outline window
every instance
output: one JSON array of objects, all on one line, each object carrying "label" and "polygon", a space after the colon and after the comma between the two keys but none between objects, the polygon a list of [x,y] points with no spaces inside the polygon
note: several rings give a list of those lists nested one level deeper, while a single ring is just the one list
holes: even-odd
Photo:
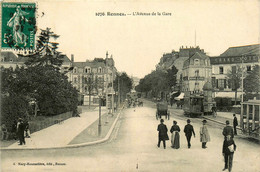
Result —
[{"label": "window", "polygon": [[224,68],[223,67],[219,67],[219,74],[223,74],[224,70]]},{"label": "window", "polygon": [[236,72],[236,66],[232,66],[232,74],[235,74]]},{"label": "window", "polygon": [[75,67],[74,72],[75,73],[77,73],[77,69]]},{"label": "window", "polygon": [[74,83],[77,83],[77,78],[75,77],[74,79]]},{"label": "window", "polygon": [[247,68],[247,72],[251,71],[251,65],[248,65]]},{"label": "window", "polygon": [[226,84],[225,79],[219,79],[218,82],[218,87],[221,91],[222,90],[225,88],[225,82]]},{"label": "window", "polygon": [[195,85],[195,87],[194,91],[200,90],[199,89],[199,83],[196,82]]},{"label": "window", "polygon": [[194,65],[199,65],[199,59],[195,59],[194,61]]},{"label": "window", "polygon": [[196,70],[195,73],[195,77],[199,77],[199,70]]}]

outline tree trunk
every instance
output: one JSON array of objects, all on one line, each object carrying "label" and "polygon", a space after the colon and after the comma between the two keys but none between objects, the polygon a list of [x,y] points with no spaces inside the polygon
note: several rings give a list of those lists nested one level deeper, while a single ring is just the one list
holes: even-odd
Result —
[{"label": "tree trunk", "polygon": [[235,90],[235,106],[237,103],[237,90]]},{"label": "tree trunk", "polygon": [[89,108],[90,110],[91,100],[91,94],[89,90]]}]

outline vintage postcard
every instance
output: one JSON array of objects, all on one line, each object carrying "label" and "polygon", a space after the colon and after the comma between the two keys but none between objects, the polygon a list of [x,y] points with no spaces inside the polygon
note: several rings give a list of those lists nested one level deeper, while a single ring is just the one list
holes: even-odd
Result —
[{"label": "vintage postcard", "polygon": [[94,171],[125,172],[145,171],[150,172],[218,172],[222,171],[247,172],[260,172],[260,94],[259,68],[260,62],[260,22],[260,0],[201,0],[150,0],[123,0],[4,0],[0,2],[1,14],[1,74],[0,123],[1,127],[0,158],[0,167],[3,172],[24,171],[29,172],[47,171],[90,172]]}]

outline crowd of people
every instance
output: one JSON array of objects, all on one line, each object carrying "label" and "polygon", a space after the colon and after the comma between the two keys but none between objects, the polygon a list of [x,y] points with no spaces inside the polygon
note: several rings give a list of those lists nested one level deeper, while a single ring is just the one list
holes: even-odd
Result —
[{"label": "crowd of people", "polygon": [[[224,139],[222,149],[222,153],[224,157],[225,167],[224,165],[223,171],[227,170],[227,168],[229,172],[232,170],[233,156],[236,149],[236,145],[234,139],[234,135],[237,135],[236,126],[237,128],[238,122],[236,117],[233,113],[234,118],[233,122],[233,126],[234,127],[230,126],[230,123],[227,119],[226,124],[226,125],[223,129],[222,135],[223,133]],[[180,147],[180,134],[179,134],[181,130],[177,122],[177,121],[174,120],[172,126],[170,130],[171,135],[170,139],[169,139],[167,126],[164,124],[164,120],[162,118],[157,128],[158,134],[158,142],[157,147],[159,148],[162,141],[164,149],[166,149],[166,141],[169,140],[171,141],[171,147],[174,149],[179,149]],[[210,135],[207,126],[207,122],[205,119],[202,121],[202,125],[200,128],[200,140],[202,149],[206,149],[207,148],[206,144],[211,141],[210,140]],[[191,139],[192,135],[193,135],[195,139],[195,132],[193,126],[189,123],[191,123],[191,119],[187,119],[187,123],[184,128],[184,132],[187,140],[187,145],[189,150],[191,147]]]}]

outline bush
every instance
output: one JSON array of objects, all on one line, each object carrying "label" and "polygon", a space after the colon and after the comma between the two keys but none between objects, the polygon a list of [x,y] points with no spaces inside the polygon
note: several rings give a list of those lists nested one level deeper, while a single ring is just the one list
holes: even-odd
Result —
[{"label": "bush", "polygon": [[1,101],[1,124],[5,124],[9,132],[13,130],[13,124],[19,119],[17,118],[29,119],[27,118],[28,116],[30,111],[30,107],[28,102],[24,96],[20,95],[13,95],[11,96],[3,97]]}]

